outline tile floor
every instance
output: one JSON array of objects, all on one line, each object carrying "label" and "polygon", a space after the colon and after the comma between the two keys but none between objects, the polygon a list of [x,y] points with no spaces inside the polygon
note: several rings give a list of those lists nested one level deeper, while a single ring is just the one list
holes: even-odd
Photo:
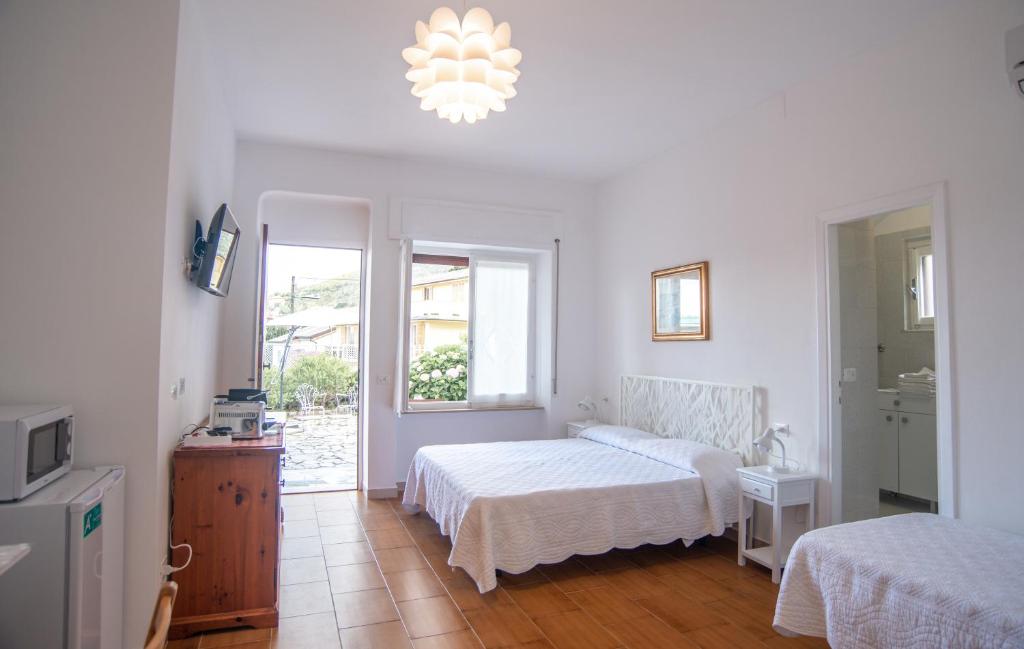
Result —
[{"label": "tile floor", "polygon": [[828,647],[821,639],[785,639],[770,629],[777,589],[767,571],[757,566],[737,567],[734,542],[717,538],[687,549],[679,543],[570,559],[559,564],[539,567],[521,575],[500,575],[498,589],[481,595],[463,571],[446,566],[450,544],[426,515],[409,516],[396,501],[369,501],[356,491],[285,496],[285,536],[281,571],[280,620],[279,629],[221,632],[170,643],[169,649],[205,649],[230,646],[236,649],[485,649],[508,647],[522,649],[633,649],[747,647]]}]

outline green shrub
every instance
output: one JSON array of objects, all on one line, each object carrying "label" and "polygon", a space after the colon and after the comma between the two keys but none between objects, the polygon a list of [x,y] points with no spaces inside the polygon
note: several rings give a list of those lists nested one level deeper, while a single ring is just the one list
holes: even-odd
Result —
[{"label": "green shrub", "polygon": [[347,394],[355,391],[358,381],[358,373],[348,363],[327,354],[305,355],[285,369],[284,377],[283,404],[280,399],[281,393],[279,382],[279,368],[271,368],[264,373],[264,388],[268,394],[268,404],[271,409],[297,410],[299,406],[295,393],[299,385],[306,384],[313,385],[321,395],[317,405],[331,406],[335,405],[336,394]]},{"label": "green shrub", "polygon": [[468,351],[466,345],[442,345],[427,352],[411,363],[409,377],[409,399],[414,400],[429,400],[462,401],[467,398],[467,377]]}]

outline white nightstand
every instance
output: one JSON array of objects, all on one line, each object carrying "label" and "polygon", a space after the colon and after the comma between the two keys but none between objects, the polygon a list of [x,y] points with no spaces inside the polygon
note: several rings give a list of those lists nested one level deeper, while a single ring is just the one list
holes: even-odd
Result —
[{"label": "white nightstand", "polygon": [[602,424],[602,422],[594,420],[590,420],[586,421],[573,421],[567,422],[567,438],[577,438],[581,432],[587,428]]},{"label": "white nightstand", "polygon": [[[748,558],[771,569],[773,583],[779,583],[782,569],[786,562],[788,549],[782,549],[782,509],[787,506],[808,505],[807,530],[814,530],[816,476],[809,473],[793,471],[785,473],[774,473],[764,466],[737,468],[739,480],[739,511],[738,562],[742,567]],[[749,526],[745,514],[746,499],[772,506],[772,528],[770,545],[753,549],[753,512]]]}]

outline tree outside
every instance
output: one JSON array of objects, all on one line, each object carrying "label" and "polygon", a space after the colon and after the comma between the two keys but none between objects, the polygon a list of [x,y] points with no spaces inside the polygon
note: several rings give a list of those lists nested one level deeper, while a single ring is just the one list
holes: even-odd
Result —
[{"label": "tree outside", "polygon": [[329,406],[338,405],[339,395],[355,394],[358,381],[358,373],[346,361],[327,355],[319,354],[305,356],[288,365],[284,373],[283,404],[281,400],[282,393],[279,382],[280,376],[278,372],[270,372],[264,375],[264,388],[267,392],[269,408],[275,410],[296,410],[299,406],[296,394],[298,386],[305,384],[312,385],[323,397],[319,405]]}]

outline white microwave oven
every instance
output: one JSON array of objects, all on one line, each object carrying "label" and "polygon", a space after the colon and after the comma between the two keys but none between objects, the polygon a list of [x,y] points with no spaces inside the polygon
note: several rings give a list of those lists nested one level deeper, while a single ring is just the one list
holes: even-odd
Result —
[{"label": "white microwave oven", "polygon": [[0,501],[13,501],[22,499],[69,472],[73,457],[73,411],[71,406],[37,405],[0,405]]}]

